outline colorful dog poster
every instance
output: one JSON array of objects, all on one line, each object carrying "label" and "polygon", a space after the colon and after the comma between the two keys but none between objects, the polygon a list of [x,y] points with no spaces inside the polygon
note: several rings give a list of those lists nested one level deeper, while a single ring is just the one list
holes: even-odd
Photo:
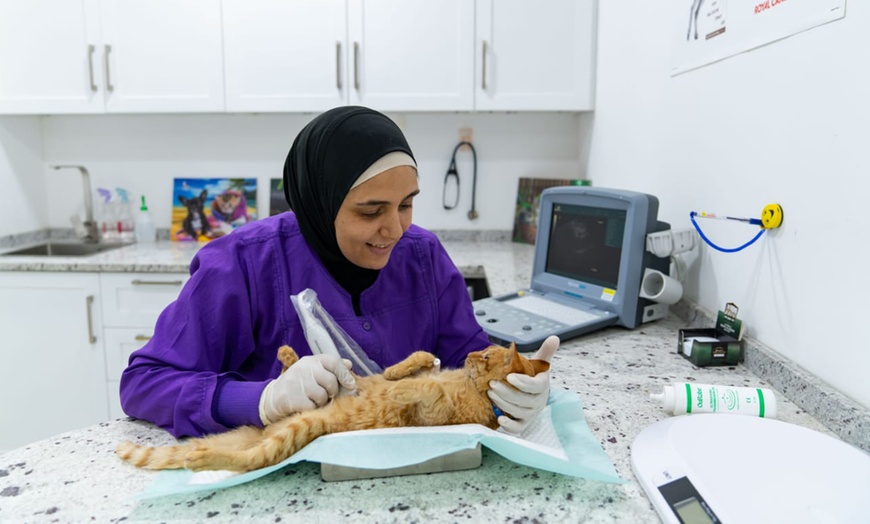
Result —
[{"label": "colorful dog poster", "polygon": [[207,241],[230,233],[235,229],[257,219],[256,189],[257,183],[255,178],[174,178],[172,216],[170,232],[172,241]]}]

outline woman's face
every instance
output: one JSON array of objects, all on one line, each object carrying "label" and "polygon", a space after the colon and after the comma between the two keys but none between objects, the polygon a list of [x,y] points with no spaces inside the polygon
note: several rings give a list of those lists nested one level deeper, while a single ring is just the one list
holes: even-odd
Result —
[{"label": "woman's face", "polygon": [[369,269],[382,269],[387,263],[392,250],[396,243],[410,226],[412,221],[412,200],[419,192],[416,170],[410,166],[399,166],[388,170],[366,181],[350,191],[345,198],[335,219],[336,238],[341,252],[349,261],[358,266]]}]

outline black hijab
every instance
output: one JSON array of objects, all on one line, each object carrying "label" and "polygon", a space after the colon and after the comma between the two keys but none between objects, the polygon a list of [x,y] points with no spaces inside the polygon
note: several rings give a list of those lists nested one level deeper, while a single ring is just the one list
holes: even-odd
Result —
[{"label": "black hijab", "polygon": [[380,271],[359,267],[348,260],[341,252],[337,242],[334,222],[341,205],[353,184],[368,167],[388,153],[402,152],[413,155],[403,134],[396,124],[384,114],[364,107],[348,106],[333,109],[319,115],[303,128],[294,141],[284,165],[284,192],[291,209],[295,213],[303,236],[336,281],[353,296],[354,308],[358,313],[359,294],[375,282]]}]

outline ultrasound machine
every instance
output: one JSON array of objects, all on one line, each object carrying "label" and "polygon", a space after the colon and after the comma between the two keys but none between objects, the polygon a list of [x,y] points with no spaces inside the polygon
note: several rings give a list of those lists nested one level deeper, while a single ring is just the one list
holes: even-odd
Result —
[{"label": "ultrasound machine", "polygon": [[631,328],[667,315],[669,305],[645,298],[641,286],[646,272],[676,283],[668,277],[670,262],[669,256],[657,256],[647,249],[647,235],[670,231],[669,224],[657,220],[658,200],[655,196],[631,191],[583,186],[565,186],[546,189],[541,195],[531,282],[529,288],[473,302],[476,318],[492,342],[503,345],[515,343],[520,351],[535,351],[548,336],[557,335],[563,340],[613,325]]}]

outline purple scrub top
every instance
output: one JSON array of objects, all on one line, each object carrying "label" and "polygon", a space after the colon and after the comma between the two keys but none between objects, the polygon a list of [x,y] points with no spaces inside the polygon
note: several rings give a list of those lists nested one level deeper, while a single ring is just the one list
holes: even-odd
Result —
[{"label": "purple scrub top", "polygon": [[197,252],[190,266],[191,277],[176,300],[159,315],[154,335],[145,346],[132,354],[121,379],[120,392],[123,409],[128,415],[153,422],[178,437],[204,435],[247,424],[261,426],[258,411],[259,397],[266,383],[279,375],[281,364],[276,360],[277,348],[287,343],[301,356],[311,354],[290,296],[311,287],[326,310],[375,362],[386,368],[418,350],[430,351],[441,359],[443,367],[461,367],[467,354],[488,346],[488,338],[476,322],[464,279],[434,234],[414,225],[400,239],[374,284],[360,294],[360,317],[354,313],[350,294],[337,284],[305,242],[293,213],[288,212],[248,224],[229,235],[210,242]]}]

